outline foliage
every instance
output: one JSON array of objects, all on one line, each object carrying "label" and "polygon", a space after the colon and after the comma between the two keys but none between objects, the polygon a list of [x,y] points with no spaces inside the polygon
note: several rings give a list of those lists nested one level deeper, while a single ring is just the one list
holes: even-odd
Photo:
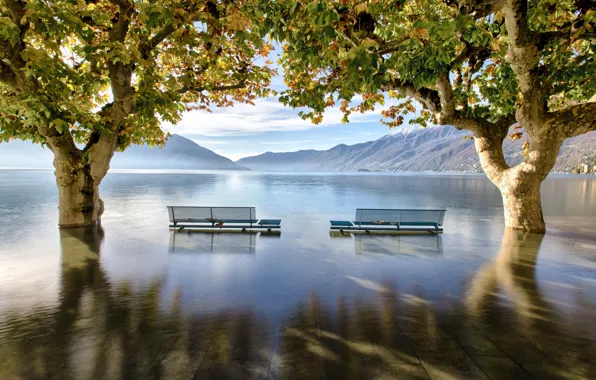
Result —
[{"label": "foliage", "polygon": [[69,0],[41,1],[0,0],[0,141],[23,139],[51,145],[50,139],[69,136],[78,144],[92,144],[102,134],[118,134],[117,149],[124,149],[131,144],[163,144],[166,136],[160,125],[164,122],[177,123],[185,110],[229,106],[236,102],[252,103],[256,97],[268,95],[267,85],[273,72],[264,61],[272,47],[263,38],[264,32],[258,25],[264,18],[256,3],[250,0],[233,1],[177,0],[155,1],[125,0]]},{"label": "foliage", "polygon": [[[456,118],[445,116],[446,107],[453,103],[453,108],[460,118],[492,124],[504,119],[514,122],[515,112],[524,101],[518,79],[507,58],[511,42],[505,22],[505,11],[499,7],[505,2],[490,1],[436,0],[305,0],[267,1],[267,22],[274,30],[273,37],[284,42],[282,64],[289,89],[280,96],[281,101],[292,107],[310,107],[311,111],[302,115],[316,123],[321,121],[323,110],[339,102],[347,118],[353,112],[362,112],[383,104],[389,98],[399,99],[397,103],[384,110],[385,123],[392,127],[403,124],[405,114],[417,114],[409,123],[424,125],[433,123],[457,125]],[[527,21],[539,50],[539,63],[535,70],[540,76],[548,109],[554,111],[588,99],[596,93],[596,12],[594,2],[539,0],[528,2]],[[439,85],[446,78],[446,86]],[[356,100],[359,105],[349,107]]]}]

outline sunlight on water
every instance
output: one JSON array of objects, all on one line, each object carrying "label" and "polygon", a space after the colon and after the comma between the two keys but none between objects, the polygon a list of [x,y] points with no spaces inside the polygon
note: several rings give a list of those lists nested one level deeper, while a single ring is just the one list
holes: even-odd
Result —
[{"label": "sunlight on water", "polygon": [[[543,184],[543,200],[548,231],[545,237],[504,230],[500,194],[482,175],[373,175],[275,174],[244,172],[110,173],[101,186],[106,208],[101,228],[57,230],[57,192],[52,172],[0,172],[0,379],[94,379],[323,378],[595,378],[596,330],[596,180],[588,177],[551,177]],[[345,236],[329,234],[329,219],[352,219],[356,208],[447,208],[443,235]],[[166,205],[256,206],[258,218],[282,218],[281,235],[169,232]]]}]

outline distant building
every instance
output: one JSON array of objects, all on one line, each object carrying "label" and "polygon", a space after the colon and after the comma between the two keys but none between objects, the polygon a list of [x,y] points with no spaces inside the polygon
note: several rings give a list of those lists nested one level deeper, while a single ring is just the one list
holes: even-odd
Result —
[{"label": "distant building", "polygon": [[586,164],[581,164],[580,167],[580,172],[583,174],[587,174],[589,173],[589,169],[590,169],[588,165]]}]

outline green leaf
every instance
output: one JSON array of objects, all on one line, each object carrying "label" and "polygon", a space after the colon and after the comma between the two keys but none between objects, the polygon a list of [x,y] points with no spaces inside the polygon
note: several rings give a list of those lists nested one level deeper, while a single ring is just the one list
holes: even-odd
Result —
[{"label": "green leaf", "polygon": [[19,41],[19,35],[20,31],[17,25],[13,21],[6,17],[0,17],[0,37],[5,40],[6,40],[14,47]]},{"label": "green leaf", "polygon": [[61,119],[55,119],[50,122],[50,126],[56,129],[57,132],[61,134],[67,131],[69,127],[69,123]]}]

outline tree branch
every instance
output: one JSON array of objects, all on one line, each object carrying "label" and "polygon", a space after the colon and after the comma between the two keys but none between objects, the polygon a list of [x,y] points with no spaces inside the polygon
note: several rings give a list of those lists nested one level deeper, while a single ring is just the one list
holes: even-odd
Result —
[{"label": "tree branch", "polygon": [[110,0],[110,2],[119,6],[119,11],[116,22],[110,30],[110,40],[113,42],[119,42],[123,43],[125,39],[128,32],[130,21],[130,17],[134,11],[133,4],[126,0]]},{"label": "tree branch", "polygon": [[507,135],[509,127],[515,122],[515,115],[509,115],[501,118],[493,123],[483,118],[471,116],[456,109],[455,104],[454,92],[447,72],[437,79],[436,90],[425,88],[418,89],[411,83],[397,79],[393,80],[389,87],[383,90],[391,89],[398,91],[401,95],[413,98],[419,101],[436,116],[441,125],[452,125],[459,129],[464,129],[473,133],[475,138],[475,146],[480,158],[483,169],[487,175],[493,182],[498,183],[509,167],[505,160],[502,147],[503,141]]},{"label": "tree branch", "polygon": [[539,42],[539,36],[528,27],[528,0],[506,0],[503,9],[505,16],[505,22],[510,42],[509,49],[506,59],[510,64],[519,84],[522,94],[522,103],[517,113],[517,120],[531,133],[537,131],[542,127],[543,121],[547,108],[547,97],[538,68],[540,59]]},{"label": "tree branch", "polygon": [[37,129],[40,135],[44,137],[50,150],[57,156],[62,157],[66,157],[71,156],[74,154],[80,153],[80,151],[74,142],[69,130],[62,133],[60,133],[54,128],[47,126],[38,126]]},{"label": "tree branch", "polygon": [[466,1],[448,0],[443,0],[444,3],[450,7],[457,9],[459,13],[467,15],[471,17],[476,20],[486,17],[501,8],[502,4],[505,0],[490,1],[482,0],[470,0]]},{"label": "tree branch", "polygon": [[389,54],[397,50],[402,43],[410,38],[409,36],[405,36],[400,39],[389,41],[381,45],[379,48],[376,52],[376,54],[382,55]]},{"label": "tree branch", "polygon": [[180,89],[180,95],[188,92],[201,92],[205,91],[214,92],[218,92],[237,89],[246,88],[246,83],[244,79],[236,84],[232,85],[224,85],[207,87],[201,86],[185,86]]},{"label": "tree branch", "polygon": [[474,46],[467,41],[460,38],[461,41],[465,46],[461,53],[456,57],[453,60],[450,65],[450,67],[455,67],[462,64],[467,60],[474,56],[478,56],[481,55],[486,56],[486,55],[490,56],[491,50],[486,48]]},{"label": "tree branch", "polygon": [[596,32],[589,32],[585,30],[577,34],[571,29],[569,30],[550,31],[539,33],[539,39],[540,37],[539,45],[541,48],[545,46],[550,42],[557,39],[563,39],[568,40],[573,37],[574,40],[581,39],[587,40],[596,39]]},{"label": "tree branch", "polygon": [[[150,52],[154,49],[162,42],[178,29],[178,28],[173,25],[175,24],[169,23],[160,31],[141,45],[139,49],[143,58],[146,59],[148,58]],[[193,3],[190,4],[186,3],[184,8],[187,14],[192,15],[196,12],[197,8],[197,4]],[[186,21],[191,23],[197,20],[198,17],[195,15],[194,17],[190,17]]]},{"label": "tree branch", "polygon": [[172,34],[177,29],[171,24],[167,24],[161,31],[156,34],[147,42],[142,44],[139,49],[144,60],[149,57],[149,53],[154,49],[162,42]]},{"label": "tree branch", "polygon": [[441,107],[440,112],[438,112],[438,119],[441,124],[448,124],[447,120],[451,120],[456,116],[456,112],[454,94],[453,88],[451,84],[447,73],[440,76],[437,80],[437,87],[439,95]]},{"label": "tree branch", "polygon": [[559,111],[551,112],[547,113],[547,123],[556,127],[561,130],[566,138],[574,137],[592,131],[596,131],[596,102],[588,102],[571,106]]},{"label": "tree branch", "polygon": [[345,39],[354,47],[356,47],[358,46],[345,32],[341,31],[340,33],[344,38]]},{"label": "tree branch", "polygon": [[585,26],[585,17],[581,16],[576,19],[561,26],[555,31],[539,32],[539,48],[542,49],[550,42],[559,39],[571,40],[572,39],[582,39],[587,40],[596,38],[596,32],[589,31]]},{"label": "tree branch", "polygon": [[449,79],[448,74],[443,74],[437,80],[437,87],[441,106],[439,112],[434,112],[440,124],[445,125],[452,125],[459,129],[464,129],[474,133],[475,136],[482,136],[488,134],[494,134],[494,129],[500,129],[497,125],[485,119],[477,117],[469,116],[462,112],[456,109],[454,91]]},{"label": "tree branch", "polygon": [[422,103],[425,108],[434,113],[438,111],[441,107],[439,93],[435,90],[429,89],[424,87],[419,89],[416,88],[413,83],[407,81],[403,81],[395,77],[388,85],[381,89],[385,91],[392,90],[399,92],[402,96],[413,98]]}]

